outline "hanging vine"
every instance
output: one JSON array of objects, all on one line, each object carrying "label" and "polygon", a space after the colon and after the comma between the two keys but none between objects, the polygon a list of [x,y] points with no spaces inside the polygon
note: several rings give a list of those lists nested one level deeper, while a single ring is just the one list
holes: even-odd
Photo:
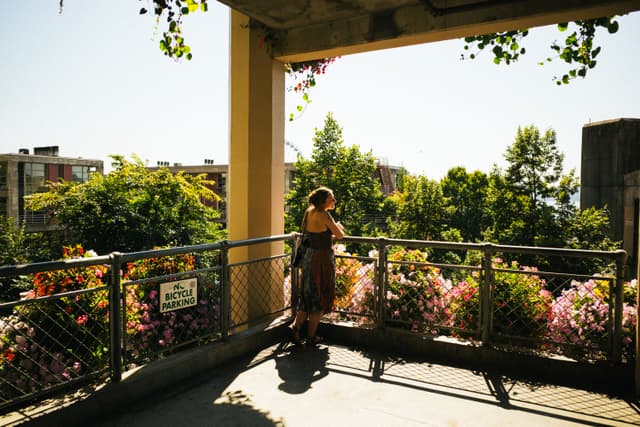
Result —
[{"label": "hanging vine", "polygon": [[[618,32],[619,26],[614,17],[603,17],[594,19],[573,21],[578,28],[565,38],[564,43],[555,42],[549,47],[556,53],[556,57],[549,57],[539,63],[541,66],[557,57],[571,66],[567,72],[561,76],[554,76],[553,80],[559,85],[566,84],[578,77],[585,78],[589,70],[593,69],[597,63],[596,58],[602,50],[600,46],[594,47],[594,42],[598,28],[604,28],[611,34]],[[176,60],[192,58],[191,49],[185,42],[182,32],[182,17],[199,11],[207,12],[209,0],[152,0],[154,15],[159,26],[166,11],[166,26],[159,44],[160,50],[167,56]],[[485,48],[490,47],[494,57],[492,61],[496,64],[510,64],[517,61],[527,50],[520,44],[529,34],[528,29],[510,31],[466,37],[465,53],[475,47],[475,52],[461,55],[461,59],[475,59]],[[302,114],[311,100],[309,95],[311,88],[315,87],[317,77],[325,73],[328,66],[334,62],[337,58],[326,58],[312,61],[286,64],[285,69],[288,75],[295,81],[288,89],[302,94],[303,105],[296,105],[297,116],[294,112],[289,115],[290,121]],[[263,34],[260,39],[260,43],[271,49],[276,42],[276,34],[271,30],[263,25]],[[568,31],[569,23],[559,23],[557,29],[561,32]],[[59,14],[63,11],[64,0],[59,0]],[[147,14],[148,10],[142,7],[138,13]]]},{"label": "hanging vine", "polygon": [[297,113],[290,113],[289,117],[289,121],[293,121],[303,113],[307,106],[311,101],[309,94],[311,89],[316,86],[316,77],[325,74],[327,67],[338,58],[333,57],[317,60],[297,63],[285,64],[285,72],[294,79],[294,83],[286,89],[302,94],[303,105],[297,105],[296,108]]},{"label": "hanging vine", "polygon": [[[614,17],[602,17],[589,20],[578,20],[574,22],[577,29],[567,36],[563,43],[554,42],[550,47],[557,55],[553,57],[549,57],[538,63],[542,65],[558,58],[571,66],[568,71],[561,76],[554,76],[553,80],[559,85],[566,84],[578,77],[586,77],[588,71],[594,68],[597,63],[596,58],[601,51],[601,46],[594,47],[597,28],[604,28],[611,34],[616,33],[620,27]],[[489,47],[494,55],[493,62],[497,64],[505,63],[507,65],[517,61],[520,57],[526,53],[526,49],[521,46],[522,40],[529,35],[529,31],[525,29],[497,33],[493,33],[477,36],[466,37],[464,49],[466,52],[475,44],[475,51],[466,56],[462,54],[460,59],[475,59],[481,51]],[[570,23],[561,23],[557,25],[559,32],[567,32]]]},{"label": "hanging vine", "polygon": [[[178,60],[184,57],[188,60],[192,59],[191,48],[185,42],[182,32],[182,18],[187,15],[199,11],[206,12],[208,8],[207,0],[153,0],[153,12],[159,25],[166,10],[166,28],[163,32],[162,38],[159,44],[160,50],[168,57]],[[142,7],[138,13],[143,14],[149,13],[147,9]]]}]

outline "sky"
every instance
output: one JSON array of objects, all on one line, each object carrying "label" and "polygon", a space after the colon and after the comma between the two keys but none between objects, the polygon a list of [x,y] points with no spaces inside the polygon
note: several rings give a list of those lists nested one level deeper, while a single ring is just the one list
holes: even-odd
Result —
[{"label": "sky", "polygon": [[[58,0],[23,0],[5,8],[0,16],[0,149],[0,153],[18,153],[18,149],[57,145],[62,156],[104,160],[106,172],[110,170],[110,155],[137,156],[152,167],[159,161],[201,166],[206,158],[223,165],[229,161],[229,9],[212,0],[209,12],[185,16],[183,31],[195,57],[190,61],[174,62],[157,48],[163,28],[158,28],[152,15],[138,15],[140,7],[149,7],[150,0],[65,0],[61,15]],[[440,180],[455,165],[488,173],[494,164],[503,167],[505,149],[514,142],[518,127],[534,125],[542,131],[555,129],[558,148],[565,156],[565,171],[575,168],[579,174],[582,126],[588,123],[618,118],[640,118],[640,51],[640,11],[619,18],[620,30],[614,36],[602,32],[596,42],[603,47],[596,66],[585,79],[573,80],[570,85],[557,86],[552,77],[566,72],[566,66],[557,60],[540,67],[537,63],[552,55],[550,44],[567,36],[552,26],[532,30],[522,44],[528,52],[517,64],[496,66],[489,51],[472,60],[459,60],[465,42],[455,40],[340,57],[320,78],[310,94],[312,101],[301,116],[285,125],[285,138],[307,157],[311,154],[315,129],[321,129],[329,111],[343,128],[344,144],[354,145],[391,165],[407,167],[409,172]],[[299,94],[288,92],[286,116],[301,102]],[[295,161],[297,151],[286,146],[285,161]]]}]

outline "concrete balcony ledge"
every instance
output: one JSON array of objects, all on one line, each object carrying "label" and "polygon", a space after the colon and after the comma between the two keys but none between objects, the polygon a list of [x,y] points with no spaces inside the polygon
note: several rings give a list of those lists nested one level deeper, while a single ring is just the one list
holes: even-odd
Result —
[{"label": "concrete balcony ledge", "polygon": [[504,350],[497,347],[482,345],[446,337],[427,337],[404,330],[387,328],[383,329],[350,327],[338,324],[322,323],[321,332],[333,343],[363,349],[367,349],[390,356],[402,357],[412,360],[435,363],[469,369],[489,371],[521,378],[526,378],[552,384],[573,386],[589,390],[620,395],[633,395],[634,385],[634,373],[632,364],[622,365],[613,364],[605,361],[596,363],[579,363],[572,359],[559,356],[551,357]]},{"label": "concrete balcony ledge", "polygon": [[[434,425],[570,425],[576,422],[598,425],[627,420],[640,425],[640,416],[624,393],[633,391],[632,373],[626,368],[596,364],[592,366],[559,359],[547,359],[450,340],[426,338],[408,331],[355,327],[338,323],[321,323],[320,330],[327,343],[313,349],[290,346],[289,319],[281,319],[231,336],[227,340],[184,351],[126,372],[120,383],[109,383],[55,399],[0,417],[1,425],[57,426],[92,425],[96,426],[207,425],[326,425],[336,411],[353,425],[419,425],[406,420],[428,420]],[[476,423],[474,419],[487,411],[490,415],[486,421]],[[409,402],[413,403],[409,413],[397,411]],[[605,406],[615,408],[615,415],[601,413]],[[307,419],[309,411],[320,411],[313,419]],[[436,405],[429,409],[417,401]],[[583,408],[592,404],[593,410]]]},{"label": "concrete balcony ledge", "polygon": [[193,380],[219,366],[265,348],[288,338],[289,329],[285,320],[274,323],[265,323],[231,336],[224,342],[220,341],[180,352],[123,373],[121,382],[100,384],[96,386],[88,386],[75,393],[47,400],[0,417],[0,425],[23,425],[48,427],[62,425],[68,426],[77,425],[86,425],[96,419],[122,411],[155,394],[164,392],[186,381]]}]

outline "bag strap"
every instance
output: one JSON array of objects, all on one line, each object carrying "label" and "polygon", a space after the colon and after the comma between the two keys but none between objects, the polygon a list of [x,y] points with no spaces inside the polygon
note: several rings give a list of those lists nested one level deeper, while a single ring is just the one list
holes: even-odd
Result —
[{"label": "bag strap", "polygon": [[303,238],[306,231],[306,224],[308,211],[305,210],[305,211],[302,222],[302,230]]},{"label": "bag strap", "polygon": [[304,244],[305,238],[306,233],[307,235],[306,224],[307,218],[308,212],[309,211],[305,210],[302,223],[302,234],[300,238],[300,245],[303,246]]}]

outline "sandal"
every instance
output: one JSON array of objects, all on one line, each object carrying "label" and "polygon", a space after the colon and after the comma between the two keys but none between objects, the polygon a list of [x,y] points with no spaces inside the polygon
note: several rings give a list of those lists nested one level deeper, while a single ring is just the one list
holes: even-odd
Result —
[{"label": "sandal", "polygon": [[324,340],[322,337],[318,336],[309,336],[308,338],[307,336],[306,343],[308,345],[315,346],[323,342]]},{"label": "sandal", "polygon": [[292,342],[297,345],[302,345],[303,341],[301,335],[301,328],[299,327],[293,326],[292,329]]}]

